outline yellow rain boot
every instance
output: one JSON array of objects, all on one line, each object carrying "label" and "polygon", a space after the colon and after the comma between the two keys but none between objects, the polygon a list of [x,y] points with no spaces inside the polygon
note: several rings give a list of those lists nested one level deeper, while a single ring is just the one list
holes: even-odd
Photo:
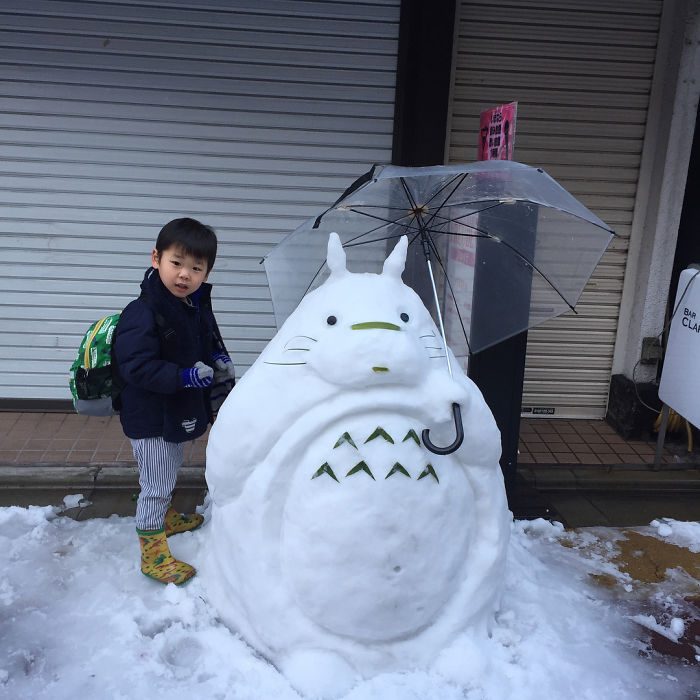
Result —
[{"label": "yellow rain boot", "polygon": [[170,536],[182,532],[194,530],[198,528],[202,525],[204,518],[198,514],[181,514],[171,506],[167,510],[165,517],[164,526],[166,536]]},{"label": "yellow rain boot", "polygon": [[143,574],[165,584],[172,583],[179,585],[183,584],[196,574],[196,570],[187,563],[177,560],[171,554],[166,538],[165,530],[146,531],[137,529],[141,550],[141,570]]}]

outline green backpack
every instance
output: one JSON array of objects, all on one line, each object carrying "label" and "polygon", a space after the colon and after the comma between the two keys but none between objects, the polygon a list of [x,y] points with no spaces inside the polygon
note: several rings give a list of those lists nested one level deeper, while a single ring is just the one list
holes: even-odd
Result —
[{"label": "green backpack", "polygon": [[104,317],[92,324],[85,334],[80,345],[77,357],[71,366],[69,384],[76,413],[94,416],[108,416],[117,413],[117,401],[120,390],[119,381],[113,370],[112,349],[116,328],[121,312]]},{"label": "green backpack", "polygon": [[[77,413],[92,416],[110,416],[119,412],[120,402],[119,397],[124,385],[116,366],[116,362],[113,356],[113,347],[121,311],[98,320],[89,327],[82,340],[77,356],[70,369],[69,387],[73,398],[74,407]],[[236,382],[228,377],[228,373],[224,372],[223,377],[215,375],[212,400],[212,411],[216,411]],[[169,327],[164,317],[153,308],[156,325],[162,346],[176,341],[176,331]],[[214,329],[215,337],[219,347],[225,352],[226,348],[216,323]],[[142,293],[140,298],[144,299],[151,309],[147,296]]]}]

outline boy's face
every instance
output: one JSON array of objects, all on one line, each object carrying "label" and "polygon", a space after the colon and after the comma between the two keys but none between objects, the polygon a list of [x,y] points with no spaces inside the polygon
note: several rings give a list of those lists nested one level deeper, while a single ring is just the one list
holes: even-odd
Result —
[{"label": "boy's face", "polygon": [[208,275],[207,261],[187,254],[178,246],[172,246],[159,254],[155,248],[152,252],[152,266],[157,269],[161,280],[166,289],[176,297],[184,300],[187,296],[197,291],[206,280]]}]

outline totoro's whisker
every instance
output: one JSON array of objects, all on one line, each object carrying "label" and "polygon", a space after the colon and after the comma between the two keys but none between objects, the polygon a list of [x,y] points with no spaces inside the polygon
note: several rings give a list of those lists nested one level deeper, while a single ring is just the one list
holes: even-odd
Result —
[{"label": "totoro's whisker", "polygon": [[275,365],[304,365],[308,363],[304,362],[276,362],[264,361],[264,364]]},{"label": "totoro's whisker", "polygon": [[439,355],[429,356],[429,359],[445,358],[446,357],[445,354],[441,354]]},{"label": "totoro's whisker", "polygon": [[285,347],[290,343],[299,339],[302,338],[310,340],[314,342],[318,342],[318,340],[309,336],[303,335],[298,335],[291,338],[286,342],[284,347]]},{"label": "totoro's whisker", "polygon": [[428,350],[442,350],[445,349],[441,346],[426,346],[424,347]]},{"label": "totoro's whisker", "polygon": [[434,337],[432,338],[436,337],[435,334],[435,333],[430,333],[430,334],[418,336],[421,338],[425,338]]},{"label": "totoro's whisker", "polygon": [[284,352],[297,351],[310,351],[310,349],[308,348],[285,348]]}]

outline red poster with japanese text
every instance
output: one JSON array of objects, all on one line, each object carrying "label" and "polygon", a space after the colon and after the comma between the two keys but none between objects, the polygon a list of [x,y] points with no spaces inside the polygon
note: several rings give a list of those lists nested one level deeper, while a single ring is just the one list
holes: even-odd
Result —
[{"label": "red poster with japanese text", "polygon": [[510,102],[481,112],[478,148],[478,160],[512,160],[514,144],[517,113],[517,102]]}]

